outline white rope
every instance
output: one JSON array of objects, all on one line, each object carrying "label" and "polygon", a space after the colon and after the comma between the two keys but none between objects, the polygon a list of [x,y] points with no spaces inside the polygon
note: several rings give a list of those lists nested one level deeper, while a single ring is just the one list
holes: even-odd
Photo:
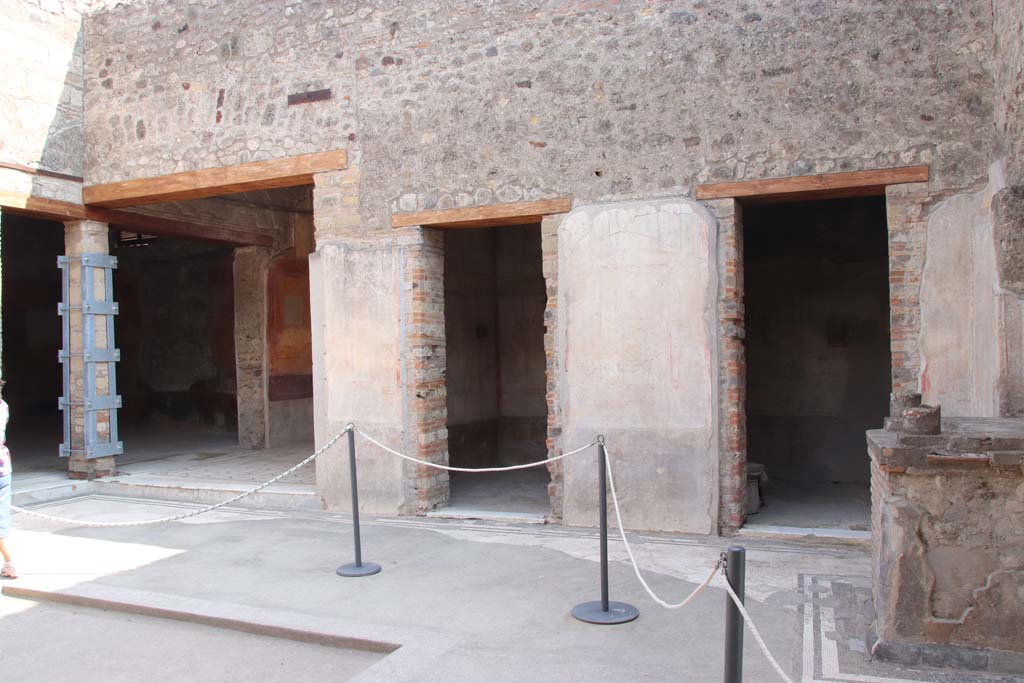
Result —
[{"label": "white rope", "polygon": [[682,608],[688,604],[709,585],[714,576],[721,567],[721,559],[716,563],[707,577],[694,591],[679,603],[669,603],[658,596],[651,588],[645,580],[642,575],[626,535],[623,524],[612,473],[610,457],[606,457],[606,465],[609,487],[615,512],[618,530],[635,574],[640,583],[651,599],[663,607],[672,610]]},{"label": "white rope", "polygon": [[739,611],[763,653],[780,678],[787,683],[792,683],[792,679],[785,672],[773,656],[769,650],[758,630],[748,613],[743,604],[735,593],[724,574],[722,582],[725,589]]},{"label": "white rope", "polygon": [[[615,512],[618,529],[633,568],[638,580],[647,593],[656,603],[668,609],[678,609],[686,605],[705,589],[722,566],[723,561],[720,557],[707,577],[692,593],[679,603],[668,603],[656,595],[644,579],[632,551],[624,530],[619,503],[617,497],[611,465],[611,461],[606,445],[606,466],[609,487]],[[736,595],[726,577],[723,573],[722,582],[767,659],[781,679],[787,683],[793,682],[771,654],[764,641],[742,603]]]},{"label": "white rope", "polygon": [[356,427],[356,432],[373,444],[393,455],[411,462],[441,470],[459,472],[479,473],[488,472],[500,472],[524,469],[545,465],[579,453],[599,443],[597,439],[582,447],[566,453],[546,459],[529,463],[503,467],[475,468],[452,467],[415,458],[402,453],[387,446]]},{"label": "white rope", "polygon": [[50,515],[12,505],[11,509],[24,514],[55,522],[92,527],[129,527],[142,526],[177,521],[209,512],[229,505],[257,492],[286,477],[307,464],[323,453],[336,443],[339,439],[354,427],[350,424],[332,438],[319,449],[307,458],[271,479],[255,487],[222,502],[199,509],[172,516],[149,520],[125,522],[105,522],[78,520]]}]

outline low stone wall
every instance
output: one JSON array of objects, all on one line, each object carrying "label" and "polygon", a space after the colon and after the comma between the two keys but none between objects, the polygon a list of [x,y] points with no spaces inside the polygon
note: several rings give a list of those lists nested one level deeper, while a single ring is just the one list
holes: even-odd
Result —
[{"label": "low stone wall", "polygon": [[978,670],[1024,672],[1024,418],[947,418],[941,421],[941,430],[918,427],[930,421],[938,426],[937,413],[924,408],[907,409],[908,420],[891,420],[888,429],[867,432],[871,464],[873,557],[876,622],[872,655],[910,665],[953,666]]}]

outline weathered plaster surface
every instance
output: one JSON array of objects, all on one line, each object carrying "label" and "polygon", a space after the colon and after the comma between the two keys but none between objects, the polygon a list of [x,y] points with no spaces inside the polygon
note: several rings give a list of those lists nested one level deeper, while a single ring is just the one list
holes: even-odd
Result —
[{"label": "weathered plaster surface", "polygon": [[[0,132],[0,160],[21,165],[72,175],[81,175],[84,145],[82,97],[83,89],[83,47],[81,37],[81,14],[87,2],[35,2],[20,0],[3,0],[0,4],[0,46]],[[60,194],[52,194],[47,190],[66,189],[67,182],[30,176],[25,181],[39,186],[37,192],[29,192],[64,199]],[[6,181],[0,179],[0,189],[23,191],[9,186]]]},{"label": "weathered plaster surface", "polygon": [[1021,370],[1020,351],[1022,347],[1021,299],[1014,289],[1016,264],[1012,265],[1016,232],[1007,200],[1014,194],[1004,186],[1001,164],[993,164],[989,186],[978,192],[953,196],[936,205],[927,218],[926,256],[921,281],[921,313],[920,346],[922,362],[921,391],[926,403],[941,404],[948,415],[992,416],[1021,414],[1022,406],[1017,398],[1024,380]]},{"label": "weathered plaster surface", "polygon": [[[401,327],[403,318],[399,297],[402,273],[400,250],[392,243],[357,245],[324,244],[310,258],[313,321],[314,402],[316,406],[316,441],[319,448],[351,421],[384,442],[402,447],[404,401],[401,358]],[[401,461],[360,440],[358,444],[360,488],[360,500],[367,511],[394,515],[403,501]],[[342,443],[317,460],[318,493],[329,508],[345,509],[349,500],[348,452]]]},{"label": "weathered plaster surface", "polygon": [[[621,497],[625,523],[628,527],[710,533],[717,529],[717,495],[709,485],[717,471],[717,290],[715,221],[698,205],[684,199],[579,207],[569,214],[559,228],[558,351],[562,363],[559,390],[563,424],[562,446],[566,451],[581,446],[602,433],[607,437]],[[594,524],[598,476],[593,457],[582,456],[564,463],[564,521],[569,524]]]}]

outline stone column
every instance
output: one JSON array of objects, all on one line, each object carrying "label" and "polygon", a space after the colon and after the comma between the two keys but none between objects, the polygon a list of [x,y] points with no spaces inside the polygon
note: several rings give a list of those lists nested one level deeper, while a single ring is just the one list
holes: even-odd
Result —
[{"label": "stone column", "polygon": [[267,278],[271,256],[270,250],[262,247],[247,247],[235,249],[233,274],[234,280],[235,349],[237,388],[238,434],[240,444],[255,449],[266,448],[268,440],[268,376],[267,353]]},{"label": "stone column", "polygon": [[[84,382],[85,370],[81,354],[83,347],[83,320],[81,310],[81,284],[82,270],[80,262],[72,261],[69,265],[70,289],[70,304],[72,308],[69,312],[70,328],[70,373],[70,400],[74,405],[67,407],[71,412],[71,454],[69,458],[69,477],[73,479],[91,479],[115,474],[115,457],[87,459],[83,451],[85,444]],[[65,222],[65,255],[72,259],[83,254],[109,254],[109,229],[106,223],[88,220]],[[107,348],[105,316],[98,315],[93,318],[95,348]],[[97,364],[95,382],[97,395],[106,395],[109,391],[109,381],[106,364]],[[110,410],[97,413],[97,435],[100,442],[110,439]],[[100,301],[105,297],[105,277],[112,277],[112,271],[96,268],[95,273],[94,297]]]}]

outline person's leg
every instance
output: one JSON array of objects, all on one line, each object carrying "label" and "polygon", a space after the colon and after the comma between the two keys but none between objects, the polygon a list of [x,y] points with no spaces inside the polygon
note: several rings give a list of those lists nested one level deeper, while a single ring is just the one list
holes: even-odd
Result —
[{"label": "person's leg", "polygon": [[[11,512],[10,508],[11,500],[11,477],[8,475],[0,478],[0,555],[2,555],[4,562],[4,570],[3,575],[6,576],[13,574],[13,567],[11,567],[12,556],[7,538],[10,530],[10,522]],[[10,572],[6,571],[8,567],[12,568]]]}]

